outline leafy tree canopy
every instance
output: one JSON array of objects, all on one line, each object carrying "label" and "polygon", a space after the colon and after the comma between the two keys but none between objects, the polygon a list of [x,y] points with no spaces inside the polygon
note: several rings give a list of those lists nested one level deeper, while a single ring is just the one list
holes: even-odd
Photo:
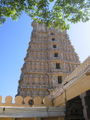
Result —
[{"label": "leafy tree canopy", "polygon": [[45,23],[47,26],[52,27],[58,27],[64,30],[69,28],[69,24],[72,23],[76,23],[80,21],[85,22],[89,20],[90,18],[90,0],[0,0],[0,24],[4,23],[8,17],[10,17],[14,20],[15,20],[20,17],[23,11],[27,14],[34,20],[37,22],[41,23]]}]

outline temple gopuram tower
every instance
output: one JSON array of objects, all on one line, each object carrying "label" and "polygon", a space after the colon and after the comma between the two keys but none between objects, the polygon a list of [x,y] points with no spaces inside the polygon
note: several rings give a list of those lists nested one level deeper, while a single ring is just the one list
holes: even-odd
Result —
[{"label": "temple gopuram tower", "polygon": [[66,32],[64,31],[63,33],[62,31],[51,28],[45,28],[47,27],[43,24],[39,24],[34,22],[32,24],[33,28],[32,35],[31,33],[31,38],[27,52],[27,54],[25,58],[25,62],[21,70],[22,71],[21,76],[19,82],[18,93],[16,94],[24,97],[27,96],[32,96],[32,97],[36,96],[40,96],[43,97],[49,95],[51,91],[62,84],[62,82],[67,75],[69,74],[80,64],[79,59],[72,45]]}]

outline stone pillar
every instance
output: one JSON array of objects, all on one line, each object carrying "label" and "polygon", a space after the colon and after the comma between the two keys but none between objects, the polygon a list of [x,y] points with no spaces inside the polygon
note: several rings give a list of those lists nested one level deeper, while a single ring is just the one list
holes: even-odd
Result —
[{"label": "stone pillar", "polygon": [[86,96],[84,97],[85,101],[85,106],[87,114],[85,115],[87,116],[86,120],[90,120],[90,90],[86,92]]},{"label": "stone pillar", "polygon": [[86,93],[84,93],[80,95],[81,101],[82,101],[83,109],[83,113],[85,120],[88,120],[86,108],[85,101],[85,99],[84,99],[86,95]]}]

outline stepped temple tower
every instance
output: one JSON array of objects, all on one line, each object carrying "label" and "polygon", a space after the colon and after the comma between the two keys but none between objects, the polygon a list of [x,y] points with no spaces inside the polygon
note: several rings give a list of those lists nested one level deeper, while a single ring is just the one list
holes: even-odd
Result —
[{"label": "stepped temple tower", "polygon": [[6,96],[5,101],[4,103],[2,100],[2,96],[0,96],[0,120],[90,120],[90,57],[87,58],[84,62],[80,64],[79,59],[72,45],[66,32],[66,31],[63,32],[59,30],[52,28],[48,28],[43,24],[39,24],[34,22],[32,23],[33,29],[31,36],[31,40],[29,44],[29,48],[28,48],[26,57],[25,58],[25,62],[21,70],[21,76],[19,81],[18,92],[14,100],[14,102],[12,96]]},{"label": "stepped temple tower", "polygon": [[63,81],[65,77],[69,74],[80,64],[79,59],[72,45],[66,32],[64,31],[63,33],[62,31],[51,28],[45,28],[47,27],[43,24],[39,24],[34,22],[32,23],[33,29],[31,36],[31,40],[29,44],[29,48],[28,48],[26,57],[25,58],[25,62],[21,70],[22,70],[21,76],[19,82],[18,92],[17,95],[19,95],[23,97],[30,96],[34,97],[35,96],[39,96],[43,97],[49,95],[51,91],[62,84]]}]

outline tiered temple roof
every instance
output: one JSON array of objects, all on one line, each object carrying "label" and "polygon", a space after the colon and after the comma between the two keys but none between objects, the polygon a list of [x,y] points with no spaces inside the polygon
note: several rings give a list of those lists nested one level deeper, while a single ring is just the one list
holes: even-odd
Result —
[{"label": "tiered temple roof", "polygon": [[25,62],[22,68],[22,71],[21,76],[19,81],[18,94],[16,95],[19,95],[23,97],[28,96],[32,96],[32,97],[36,96],[40,96],[43,97],[49,95],[52,90],[61,85],[65,77],[69,74],[80,64],[79,59],[72,45],[66,32],[66,31],[63,32],[59,30],[51,28],[50,29],[45,26],[44,24],[39,24],[34,22],[32,23],[33,29],[31,36],[31,40],[28,47],[27,54],[25,58]]}]

